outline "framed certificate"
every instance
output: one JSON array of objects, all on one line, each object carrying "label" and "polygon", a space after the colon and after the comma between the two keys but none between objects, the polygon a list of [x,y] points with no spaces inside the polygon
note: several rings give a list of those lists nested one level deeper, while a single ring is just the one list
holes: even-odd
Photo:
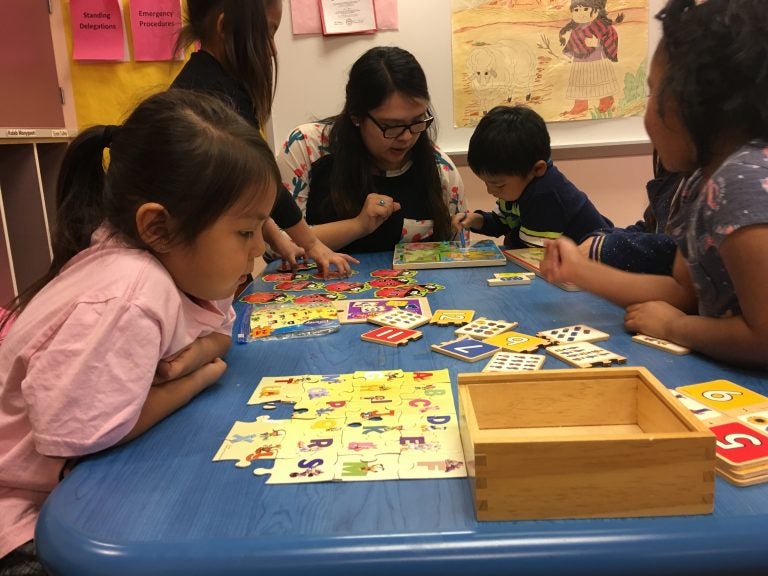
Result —
[{"label": "framed certificate", "polygon": [[375,33],[377,26],[374,4],[373,0],[318,0],[320,11],[323,31],[323,35],[350,34],[360,34]]}]

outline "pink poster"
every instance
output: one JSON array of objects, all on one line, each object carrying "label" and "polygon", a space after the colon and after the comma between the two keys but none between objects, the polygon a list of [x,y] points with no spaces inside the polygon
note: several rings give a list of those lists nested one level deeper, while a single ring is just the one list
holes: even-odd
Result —
[{"label": "pink poster", "polygon": [[73,59],[78,60],[120,61],[126,60],[126,45],[120,0],[71,0],[70,4],[73,46]]},{"label": "pink poster", "polygon": [[[318,0],[290,0],[291,17],[293,34],[323,34],[323,29]],[[398,30],[398,21],[397,0],[373,0],[376,14],[376,21],[378,30]]]},{"label": "pink poster", "polygon": [[167,61],[181,58],[181,53],[173,55],[174,47],[182,23],[180,0],[131,0],[130,7],[130,14],[133,45],[133,56],[135,61]]}]

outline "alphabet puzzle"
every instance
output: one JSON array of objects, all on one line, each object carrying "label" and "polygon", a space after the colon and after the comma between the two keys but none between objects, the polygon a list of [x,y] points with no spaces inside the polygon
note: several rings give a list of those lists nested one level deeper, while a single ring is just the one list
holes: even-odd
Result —
[{"label": "alphabet puzzle", "polygon": [[[448,370],[429,372],[408,372],[389,370],[345,374],[266,377],[262,379],[248,402],[262,411],[291,410],[287,418],[273,418],[265,411],[252,422],[236,421],[212,460],[233,460],[237,468],[252,468],[253,475],[268,476],[267,484],[369,480],[466,477],[466,469]],[[272,462],[271,469],[263,465]]]}]

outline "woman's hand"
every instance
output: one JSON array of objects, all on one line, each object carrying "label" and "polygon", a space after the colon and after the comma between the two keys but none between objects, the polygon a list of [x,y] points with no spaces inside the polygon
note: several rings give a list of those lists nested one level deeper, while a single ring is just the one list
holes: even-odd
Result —
[{"label": "woman's hand", "polygon": [[355,219],[361,227],[367,236],[374,231],[395,212],[401,209],[401,205],[389,196],[372,193],[367,196],[363,207],[358,215]]}]

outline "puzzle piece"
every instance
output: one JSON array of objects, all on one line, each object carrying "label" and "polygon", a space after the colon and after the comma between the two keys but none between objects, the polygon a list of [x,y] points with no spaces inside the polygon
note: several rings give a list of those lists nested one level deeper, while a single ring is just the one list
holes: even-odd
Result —
[{"label": "puzzle piece", "polygon": [[410,312],[405,310],[395,309],[369,316],[366,320],[370,323],[382,326],[389,326],[397,328],[415,329],[429,322],[429,317],[423,315]]},{"label": "puzzle piece", "polygon": [[499,286],[522,285],[530,284],[535,275],[532,273],[495,273],[493,278],[486,279],[489,286]]},{"label": "puzzle piece", "polygon": [[506,372],[529,371],[540,370],[545,360],[545,356],[534,354],[525,354],[502,351],[495,354],[481,372]]},{"label": "puzzle piece", "polygon": [[414,313],[429,316],[431,312],[427,299],[424,297],[415,297],[413,298],[384,298],[356,299],[338,304],[339,314],[339,318],[342,323],[358,323],[366,322],[368,316],[396,309],[405,310]]},{"label": "puzzle piece", "polygon": [[545,346],[551,343],[547,340],[518,332],[509,331],[487,338],[483,339],[483,341],[512,352],[536,352],[540,346]]},{"label": "puzzle piece", "polygon": [[594,342],[606,340],[611,336],[609,334],[585,325],[573,325],[537,332],[536,336],[547,339],[553,344],[565,344],[579,342]]},{"label": "puzzle piece", "polygon": [[690,353],[690,349],[662,339],[656,338],[641,334],[636,334],[638,335],[632,336],[632,340],[638,343],[642,344],[677,355],[684,355]]},{"label": "puzzle piece", "polygon": [[546,348],[546,352],[559,359],[577,368],[585,368],[599,366],[609,366],[614,363],[621,364],[626,362],[626,358],[610,351],[587,342],[551,346]]},{"label": "puzzle piece", "polygon": [[263,416],[252,422],[236,421],[222,444],[214,456],[212,461],[234,460],[237,468],[249,467],[254,461],[261,459],[274,459],[282,447],[290,421],[279,420],[271,421],[268,416]]},{"label": "puzzle piece", "polygon": [[361,339],[365,341],[392,346],[404,345],[413,340],[421,339],[422,333],[416,330],[388,327],[390,326],[384,326],[370,331],[366,332],[361,335]]},{"label": "puzzle piece", "polygon": [[463,337],[458,339],[438,344],[431,345],[432,350],[455,358],[469,362],[474,362],[492,355],[500,350],[500,347],[469,337]]},{"label": "puzzle piece", "polygon": [[454,331],[457,336],[468,336],[478,339],[482,339],[511,330],[517,327],[518,323],[499,320],[490,320],[484,317],[480,317]]},{"label": "puzzle piece", "polygon": [[442,326],[451,325],[462,326],[472,321],[475,313],[474,310],[464,310],[458,309],[454,310],[446,309],[437,309],[430,320],[430,323]]}]

